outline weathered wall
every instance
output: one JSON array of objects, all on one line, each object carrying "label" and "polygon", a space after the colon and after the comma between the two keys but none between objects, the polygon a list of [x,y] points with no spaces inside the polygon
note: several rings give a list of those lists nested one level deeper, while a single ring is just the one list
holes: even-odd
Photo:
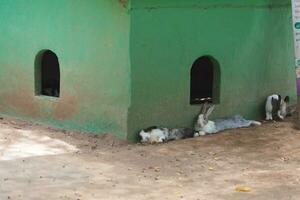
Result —
[{"label": "weathered wall", "polygon": [[[126,138],[127,122],[127,112],[130,102],[130,75],[129,42],[130,19],[128,11],[123,5],[123,1],[115,0],[26,0],[0,0],[0,7],[0,105],[0,112],[3,114],[17,116],[21,118],[35,120],[60,127],[96,132],[114,132],[120,137]],[[59,58],[61,74],[61,97],[58,99],[34,96],[34,60],[37,53],[43,49],[49,49],[55,52]]]},{"label": "weathered wall", "polygon": [[221,66],[221,92],[220,105],[216,107],[213,117],[219,117],[239,113],[247,117],[262,118],[263,103],[266,96],[272,93],[277,92],[290,95],[295,99],[295,80],[293,58],[291,11],[289,0],[253,0],[249,1],[241,0],[234,1],[230,0],[163,0],[132,0],[131,15],[131,34],[132,92],[131,107],[129,111],[129,132],[132,138],[136,137],[137,130],[152,125],[157,125],[173,127],[192,126],[195,117],[199,110],[199,106],[189,106],[190,78],[190,69],[194,61],[202,55],[210,55],[216,58]]},{"label": "weathered wall", "polygon": [[[96,132],[113,132],[124,138],[128,130],[130,140],[136,136],[137,130],[152,125],[158,125],[174,127],[191,126],[200,106],[189,106],[189,76],[192,63],[201,55],[210,55],[216,58],[221,66],[221,103],[216,109],[213,117],[220,117],[240,112],[247,117],[262,117],[262,107],[265,96],[275,91],[295,97],[291,17],[290,0],[254,0],[250,1],[214,0],[132,0],[130,12],[122,5],[127,1],[119,0],[54,0],[50,1],[44,0],[1,0],[0,5],[0,113],[37,121],[60,127]],[[58,99],[34,96],[34,58],[41,49],[49,49],[55,52],[59,59],[61,70],[61,97]],[[127,112],[130,105],[128,119]]]}]

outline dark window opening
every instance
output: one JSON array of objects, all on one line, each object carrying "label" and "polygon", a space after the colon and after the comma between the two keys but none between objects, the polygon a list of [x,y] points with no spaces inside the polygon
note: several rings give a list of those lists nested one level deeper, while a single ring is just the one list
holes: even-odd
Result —
[{"label": "dark window opening", "polygon": [[219,89],[220,71],[219,66],[216,60],[213,58],[209,56],[205,56],[198,58],[193,64],[191,70],[190,103],[191,104],[200,104],[206,102],[215,103],[215,104],[219,103]]},{"label": "dark window opening", "polygon": [[58,58],[55,53],[49,50],[44,50],[39,53],[36,58],[35,74],[36,94],[38,95],[42,95],[55,97],[59,97],[60,91],[60,72]]}]

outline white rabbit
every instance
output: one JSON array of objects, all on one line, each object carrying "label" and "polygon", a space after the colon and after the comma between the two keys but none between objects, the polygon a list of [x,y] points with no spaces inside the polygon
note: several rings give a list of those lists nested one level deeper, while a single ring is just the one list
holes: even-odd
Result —
[{"label": "white rabbit", "polygon": [[194,128],[195,128],[195,133],[194,137],[201,136],[203,135],[216,133],[227,129],[232,129],[244,127],[248,127],[252,125],[261,125],[261,123],[257,121],[251,120],[247,120],[240,116],[241,115],[236,115],[232,117],[224,118],[213,121],[208,120],[209,115],[211,114],[214,108],[214,105],[209,105],[205,103],[202,108],[202,110],[198,117],[197,121]]},{"label": "white rabbit", "polygon": [[282,99],[280,95],[276,94],[274,94],[269,96],[268,95],[265,106],[266,116],[266,120],[273,120],[273,117],[277,115],[279,119],[283,119],[282,120],[286,117],[287,113],[287,109],[289,101],[289,96],[286,96],[284,100]]}]

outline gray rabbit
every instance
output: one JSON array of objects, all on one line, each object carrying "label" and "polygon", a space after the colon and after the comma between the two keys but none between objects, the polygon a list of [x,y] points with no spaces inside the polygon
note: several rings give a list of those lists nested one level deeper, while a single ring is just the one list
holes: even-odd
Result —
[{"label": "gray rabbit", "polygon": [[248,127],[252,125],[257,125],[257,126],[261,125],[261,123],[257,121],[244,119],[241,115],[236,115],[232,117],[223,118],[212,121],[208,120],[209,115],[211,114],[214,109],[214,105],[209,104],[205,103],[202,107],[201,113],[199,114],[197,122],[195,124],[195,137],[204,135],[216,133],[227,129],[232,129],[244,127]]}]

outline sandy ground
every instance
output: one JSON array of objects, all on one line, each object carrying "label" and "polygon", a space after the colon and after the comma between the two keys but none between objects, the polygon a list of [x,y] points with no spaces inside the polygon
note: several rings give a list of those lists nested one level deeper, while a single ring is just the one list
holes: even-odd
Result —
[{"label": "sandy ground", "polygon": [[[161,199],[168,199],[173,200],[180,199],[203,200],[209,199],[214,200],[222,199],[229,200],[245,199],[258,200],[276,199],[280,200],[293,199],[300,199],[300,131],[294,130],[292,118],[285,122],[267,123],[260,127],[227,131],[220,134],[172,142],[166,144],[147,146],[122,142],[109,135],[103,136],[56,130],[43,126],[6,118],[0,120],[0,199],[25,200],[99,200],[122,199],[126,200]],[[250,188],[250,192],[239,192],[235,190],[238,186]]]}]

